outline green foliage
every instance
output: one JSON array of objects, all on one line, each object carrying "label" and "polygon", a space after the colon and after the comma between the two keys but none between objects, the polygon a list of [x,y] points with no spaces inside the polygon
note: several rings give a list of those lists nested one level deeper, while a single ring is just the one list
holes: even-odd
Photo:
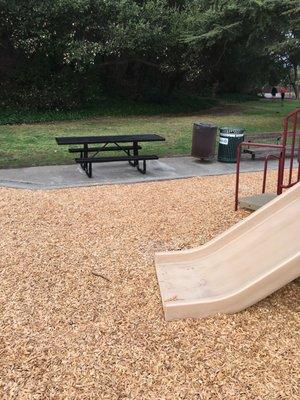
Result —
[{"label": "green foliage", "polygon": [[56,109],[46,111],[34,110],[27,110],[12,108],[4,109],[3,107],[0,111],[0,125],[13,124],[19,124],[41,122],[48,122],[68,120],[78,120],[91,117],[112,116],[131,116],[173,114],[179,114],[195,112],[211,108],[220,102],[216,99],[199,97],[195,96],[178,95],[165,99],[160,103],[158,99],[154,102],[144,102],[125,99],[105,99],[102,103],[81,109],[67,110],[63,111]]},{"label": "green foliage", "polygon": [[248,92],[271,80],[277,83],[286,76],[296,84],[299,61],[299,4],[296,0],[146,0],[22,0],[0,0],[0,75],[0,103],[2,107],[47,110],[71,110],[88,105],[99,104],[107,94],[141,101],[158,99],[161,104],[178,90],[205,95],[227,92]]}]

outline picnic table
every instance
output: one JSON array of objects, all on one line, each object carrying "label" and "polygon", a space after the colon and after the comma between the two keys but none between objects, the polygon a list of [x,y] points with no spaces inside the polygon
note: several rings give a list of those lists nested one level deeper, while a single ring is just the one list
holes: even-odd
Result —
[{"label": "picnic table", "polygon": [[[75,162],[78,163],[90,179],[92,176],[92,164],[95,163],[121,161],[127,161],[131,166],[136,167],[138,171],[144,174],[146,173],[146,161],[151,160],[158,159],[158,155],[142,155],[138,153],[142,148],[140,143],[147,142],[152,142],[165,141],[165,138],[156,134],[136,134],[132,135],[119,135],[99,136],[57,137],[55,138],[58,145],[66,145],[71,146],[75,145],[78,147],[70,147],[69,150],[70,153],[78,154],[80,156],[75,158]],[[120,152],[126,155],[99,156],[105,152]],[[143,166],[141,169],[138,162],[143,161]]]},{"label": "picnic table", "polygon": [[[258,156],[265,157],[270,153],[270,149],[263,147],[260,148],[259,146],[251,148],[251,144],[256,143],[261,143],[262,145],[267,144],[274,144],[279,145],[281,142],[283,132],[266,132],[246,133],[244,142],[245,146],[242,153],[246,153],[250,154],[253,160]],[[292,148],[288,138],[292,137],[292,133],[288,131],[287,136],[287,143],[285,155],[289,158],[291,156]],[[300,137],[300,133],[298,130],[295,134],[296,138]],[[279,148],[275,153],[280,153]],[[250,143],[247,148],[246,143]],[[297,146],[294,147],[297,148]],[[273,151],[274,152],[274,148]]]}]

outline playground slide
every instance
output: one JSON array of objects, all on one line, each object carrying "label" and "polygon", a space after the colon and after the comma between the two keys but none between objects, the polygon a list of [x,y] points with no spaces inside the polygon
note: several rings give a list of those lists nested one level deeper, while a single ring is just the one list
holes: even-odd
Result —
[{"label": "playground slide", "polygon": [[155,259],[156,269],[163,305],[166,320],[191,317],[195,318],[208,316],[218,313],[234,313],[242,310],[252,305],[293,280],[300,276],[300,182],[290,189],[210,242],[202,246],[191,250],[157,253]]}]

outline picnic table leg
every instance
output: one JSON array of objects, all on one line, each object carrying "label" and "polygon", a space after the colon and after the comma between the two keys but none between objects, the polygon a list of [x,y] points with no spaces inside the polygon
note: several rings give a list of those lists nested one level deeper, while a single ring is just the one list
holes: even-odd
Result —
[{"label": "picnic table leg", "polygon": [[137,168],[139,172],[143,173],[141,174],[146,174],[146,160],[143,160],[143,168],[140,168],[139,165],[139,160],[138,163]]},{"label": "picnic table leg", "polygon": [[[80,158],[82,158],[86,155],[83,154],[86,154],[85,146],[86,148],[85,144],[84,147],[80,149]],[[80,166],[84,171],[86,170],[85,167],[85,163],[82,163],[81,161]]]},{"label": "picnic table leg", "polygon": [[[135,141],[133,143],[134,150],[133,148],[133,154],[134,156],[138,156],[138,143],[139,142]],[[134,166],[138,166],[138,162],[136,159],[134,162]]]},{"label": "picnic table leg", "polygon": [[[93,177],[92,176],[92,163],[89,163],[85,162],[84,164],[84,168],[83,168],[89,178]],[[86,142],[84,145],[83,152],[84,158],[88,158],[88,145]]]},{"label": "picnic table leg", "polygon": [[86,165],[88,165],[87,168],[86,172],[89,178],[93,177],[92,176],[92,164],[91,162]]}]

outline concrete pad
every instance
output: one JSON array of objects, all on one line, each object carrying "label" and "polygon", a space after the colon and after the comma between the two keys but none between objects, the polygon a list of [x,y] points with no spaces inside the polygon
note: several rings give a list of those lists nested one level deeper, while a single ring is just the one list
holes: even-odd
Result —
[{"label": "concrete pad", "polygon": [[[4,169],[0,170],[0,186],[16,188],[37,189],[47,189],[114,184],[146,182],[160,180],[164,180],[184,178],[199,176],[218,175],[231,174],[236,172],[236,164],[222,163],[215,161],[200,161],[192,157],[184,156],[186,157],[176,157],[162,158],[158,160],[152,160],[147,162],[147,172],[144,176],[126,162],[117,162],[93,164],[93,176],[90,180],[78,164],[34,167],[13,169]],[[259,171],[263,169],[263,161],[246,160],[241,163],[241,171],[246,172]],[[277,162],[272,160],[269,164],[270,169],[277,168]]]},{"label": "concrete pad", "polygon": [[269,202],[278,196],[274,193],[264,193],[258,195],[250,196],[240,199],[239,204],[240,208],[249,209],[247,210],[255,211]]}]

